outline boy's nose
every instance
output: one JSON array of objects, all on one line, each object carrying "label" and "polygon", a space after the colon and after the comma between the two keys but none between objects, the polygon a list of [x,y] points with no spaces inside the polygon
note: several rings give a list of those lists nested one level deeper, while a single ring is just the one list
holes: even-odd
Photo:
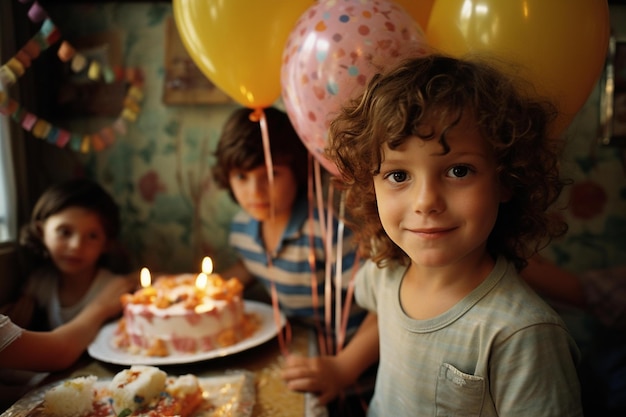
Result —
[{"label": "boy's nose", "polygon": [[255,194],[266,194],[268,191],[268,180],[265,178],[255,178],[251,183],[250,188],[251,186],[251,191]]},{"label": "boy's nose", "polygon": [[77,235],[74,235],[70,238],[68,243],[70,248],[75,249],[80,247],[82,242],[82,239],[80,235],[76,234]]},{"label": "boy's nose", "polygon": [[444,200],[443,200],[440,188],[435,180],[423,179],[420,181],[416,181],[415,185],[414,202],[413,207],[415,212],[425,214],[437,213],[443,211],[444,207]]}]

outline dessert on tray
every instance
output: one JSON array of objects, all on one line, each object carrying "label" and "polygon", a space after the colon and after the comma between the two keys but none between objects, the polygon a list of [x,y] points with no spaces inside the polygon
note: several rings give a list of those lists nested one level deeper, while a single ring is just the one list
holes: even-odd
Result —
[{"label": "dessert on tray", "polygon": [[80,377],[66,381],[54,387],[45,393],[44,400],[44,411],[52,416],[65,416],[69,417],[78,416],[82,416],[93,411],[96,397],[94,385],[98,378],[94,376]]},{"label": "dessert on tray", "polygon": [[[203,391],[196,376],[189,374],[177,377],[169,376],[156,367],[136,365],[118,372],[109,383],[98,389],[96,387],[97,377],[93,376],[76,378],[65,381],[48,390],[44,395],[43,408],[46,415],[63,417],[154,416],[173,416],[188,417],[194,415],[204,400]],[[210,408],[210,403],[204,405]]]},{"label": "dessert on tray", "polygon": [[198,417],[250,417],[255,403],[256,392],[254,374],[248,371],[240,370],[229,371],[224,374],[201,377],[191,374],[177,376],[165,374],[161,369],[151,366],[134,365],[111,376],[78,376],[38,388],[30,392],[9,408],[2,416],[27,417],[155,417],[163,416]]}]

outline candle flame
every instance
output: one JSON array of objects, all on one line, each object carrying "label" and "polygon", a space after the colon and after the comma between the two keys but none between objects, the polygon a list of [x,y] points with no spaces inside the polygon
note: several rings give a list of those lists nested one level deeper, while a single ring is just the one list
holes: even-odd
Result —
[{"label": "candle flame", "polygon": [[208,275],[212,273],[213,271],[213,263],[211,258],[209,257],[204,257],[202,262],[202,266],[201,268],[203,273]]},{"label": "candle flame", "polygon": [[151,283],[151,276],[148,268],[143,268],[141,269],[140,276],[140,282],[142,287],[145,288],[150,287]]},{"label": "candle flame", "polygon": [[204,272],[199,274],[198,275],[196,279],[195,284],[195,285],[198,290],[204,290],[206,287],[208,283],[208,277]]}]

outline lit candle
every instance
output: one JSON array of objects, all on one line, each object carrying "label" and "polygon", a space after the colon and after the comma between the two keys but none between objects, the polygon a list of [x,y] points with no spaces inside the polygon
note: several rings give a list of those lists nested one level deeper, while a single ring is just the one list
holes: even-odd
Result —
[{"label": "lit candle", "polygon": [[152,299],[156,296],[157,292],[155,288],[151,286],[151,277],[150,273],[148,269],[144,267],[140,272],[140,282],[142,289],[136,293],[136,298],[137,302],[142,303],[148,303],[152,302]]},{"label": "lit candle", "polygon": [[213,270],[213,263],[211,258],[209,257],[204,257],[202,263],[201,269],[204,274],[208,275],[212,274]]},{"label": "lit candle", "polygon": [[210,257],[204,257],[201,267],[202,271],[198,275],[195,282],[195,286],[197,291],[197,294],[200,298],[200,303],[194,308],[197,313],[202,313],[210,311],[214,309],[214,304],[211,300],[206,298],[206,293],[208,285],[209,277],[213,271],[213,265],[212,261]]},{"label": "lit candle", "polygon": [[202,271],[197,277],[195,283],[196,288],[201,291],[204,292],[208,284],[208,276],[212,273],[213,269],[213,265],[212,261],[210,257],[204,257],[201,267]]},{"label": "lit candle", "polygon": [[147,288],[151,286],[151,276],[149,270],[145,267],[141,269],[140,274],[140,281],[141,285],[143,288]]},{"label": "lit candle", "polygon": [[196,288],[199,290],[203,292],[206,288],[208,281],[208,276],[203,272],[201,272],[197,277],[195,283]]}]

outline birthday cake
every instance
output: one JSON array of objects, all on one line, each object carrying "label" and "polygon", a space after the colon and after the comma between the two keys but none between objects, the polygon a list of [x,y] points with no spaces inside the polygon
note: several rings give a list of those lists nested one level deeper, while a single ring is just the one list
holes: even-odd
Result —
[{"label": "birthday cake", "polygon": [[209,351],[234,344],[251,335],[258,326],[255,316],[245,314],[242,294],[243,286],[237,278],[225,280],[217,274],[203,274],[198,275],[188,274],[161,277],[153,284],[140,289],[134,293],[122,295],[123,316],[115,333],[113,344],[118,348],[137,354],[160,357],[176,354],[190,354]]}]

